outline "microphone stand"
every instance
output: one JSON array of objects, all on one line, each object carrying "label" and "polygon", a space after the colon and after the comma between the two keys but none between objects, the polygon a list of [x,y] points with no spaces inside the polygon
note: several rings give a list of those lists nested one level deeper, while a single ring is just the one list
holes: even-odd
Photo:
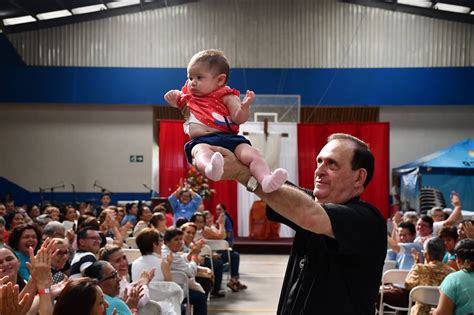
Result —
[{"label": "microphone stand", "polygon": [[74,204],[77,208],[78,205],[77,194],[76,195],[75,185],[71,183],[72,188],[73,192],[74,200]]},{"label": "microphone stand", "polygon": [[53,200],[54,192],[55,190],[60,188],[64,189],[65,187],[64,182],[61,184],[60,184],[47,188],[42,189],[45,190],[50,190],[51,203],[54,203],[54,198]]},{"label": "microphone stand", "polygon": [[145,184],[143,184],[144,187],[149,190],[151,197],[153,197],[157,195],[157,192]]}]

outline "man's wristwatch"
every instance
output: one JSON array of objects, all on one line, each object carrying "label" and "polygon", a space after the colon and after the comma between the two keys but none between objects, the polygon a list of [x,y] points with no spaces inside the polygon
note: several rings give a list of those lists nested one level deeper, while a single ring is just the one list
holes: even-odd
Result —
[{"label": "man's wristwatch", "polygon": [[258,186],[258,182],[256,178],[252,176],[251,176],[246,185],[246,187],[247,191],[251,192],[255,192],[257,190]]}]

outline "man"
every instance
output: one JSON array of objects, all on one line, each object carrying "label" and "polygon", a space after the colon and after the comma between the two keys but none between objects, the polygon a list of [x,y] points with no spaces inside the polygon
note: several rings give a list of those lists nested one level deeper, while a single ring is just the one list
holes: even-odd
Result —
[{"label": "man", "polygon": [[447,219],[445,219],[445,215],[443,207],[434,207],[430,210],[430,214],[433,220],[433,236],[439,236],[439,233],[443,227],[447,227],[455,225],[462,220],[462,216],[461,203],[459,196],[456,192],[452,192],[450,198],[451,196],[451,202],[454,207],[454,209]]},{"label": "man", "polygon": [[78,249],[71,262],[71,268],[70,277],[71,279],[78,278],[82,276],[85,269],[91,265],[97,260],[96,255],[99,250],[102,239],[100,235],[99,236],[99,231],[87,227],[80,230],[77,234],[77,245]]},{"label": "man", "polygon": [[418,243],[424,244],[424,242],[433,237],[433,220],[430,216],[426,215],[422,215],[418,221],[417,222],[416,227],[416,231],[417,235],[415,239],[415,242],[420,242]]},{"label": "man", "polygon": [[189,221],[191,217],[198,209],[202,201],[201,196],[189,188],[183,187],[179,187],[176,191],[168,197],[169,202],[173,209],[174,213],[174,220],[175,224],[178,219],[182,217],[186,218]]},{"label": "man", "polygon": [[103,192],[100,199],[101,205],[95,209],[96,218],[97,217],[99,217],[102,211],[108,208],[111,202],[111,196],[109,192],[105,191],[106,192]]},{"label": "man", "polygon": [[47,238],[60,238],[64,239],[66,236],[66,230],[63,224],[63,223],[56,221],[51,221],[44,226],[42,235],[42,239],[43,241]]},{"label": "man", "polygon": [[216,147],[212,148],[225,156],[225,178],[235,178],[256,194],[272,208],[268,212],[268,216],[292,227],[296,232],[279,302],[278,314],[373,314],[374,304],[379,287],[387,245],[387,231],[384,218],[377,209],[359,199],[373,174],[374,159],[366,144],[353,136],[345,134],[333,134],[329,139],[317,157],[317,167],[314,174],[315,185],[313,193],[314,200],[310,192],[305,193],[299,189],[286,184],[273,193],[265,194],[251,176],[247,167],[239,163],[227,150]]},{"label": "man", "polygon": [[415,263],[415,261],[412,255],[412,250],[415,249],[418,253],[422,252],[423,248],[422,243],[414,242],[416,235],[416,230],[414,225],[410,222],[403,222],[398,225],[398,227],[391,236],[393,237],[388,237],[388,244],[391,249],[387,254],[387,258],[391,260],[395,260],[397,263],[397,268],[404,270],[410,270]]}]

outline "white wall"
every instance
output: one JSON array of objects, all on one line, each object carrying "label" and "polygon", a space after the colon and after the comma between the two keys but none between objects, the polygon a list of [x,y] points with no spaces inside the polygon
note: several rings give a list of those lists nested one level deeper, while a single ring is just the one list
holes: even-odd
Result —
[{"label": "white wall", "polygon": [[422,106],[405,106],[401,107],[380,107],[380,121],[385,122],[390,122],[390,169],[397,167],[467,138],[474,138],[474,106],[436,106],[432,107]]},{"label": "white wall", "polygon": [[[152,177],[153,119],[153,108],[141,106],[45,105],[35,104],[31,105],[3,104],[0,108],[0,175],[30,191],[37,191],[39,187],[50,187],[62,181],[66,184],[66,189],[61,191],[72,191],[70,183],[76,184],[76,191],[83,192],[98,191],[92,185],[96,179],[101,185],[114,192],[146,192],[142,184],[151,185]],[[144,155],[144,163],[129,163],[129,155]]]}]

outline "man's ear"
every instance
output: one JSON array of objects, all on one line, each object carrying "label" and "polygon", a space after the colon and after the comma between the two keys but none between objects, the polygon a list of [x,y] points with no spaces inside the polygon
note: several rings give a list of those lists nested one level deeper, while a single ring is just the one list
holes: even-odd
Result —
[{"label": "man's ear", "polygon": [[222,87],[223,86],[225,85],[227,79],[227,75],[225,74],[221,74],[217,76],[217,81],[218,85]]},{"label": "man's ear", "polygon": [[358,169],[356,181],[356,186],[360,187],[364,187],[363,186],[367,177],[367,170],[363,168],[359,168],[361,169]]}]

